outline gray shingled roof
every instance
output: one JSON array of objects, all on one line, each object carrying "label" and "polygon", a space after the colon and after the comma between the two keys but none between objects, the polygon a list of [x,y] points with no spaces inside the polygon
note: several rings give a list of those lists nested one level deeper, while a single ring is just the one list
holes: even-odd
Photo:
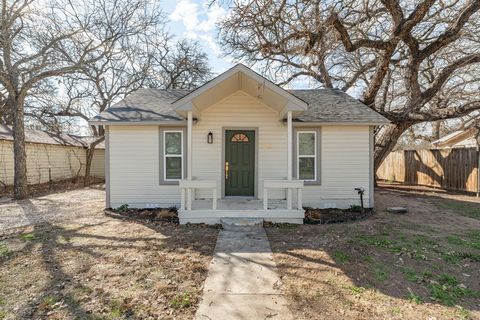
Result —
[{"label": "gray shingled roof", "polygon": [[190,91],[177,89],[141,89],[129,95],[124,99],[102,112],[98,115],[91,119],[91,121],[179,121],[184,120],[174,110],[172,106],[173,102],[187,94]]},{"label": "gray shingled roof", "polygon": [[372,123],[383,122],[388,123],[389,121],[381,115],[368,107],[364,104],[340,90],[322,89],[315,89],[311,90],[289,90],[289,92],[306,102],[308,105],[308,110],[302,115],[296,119],[297,121],[308,122],[335,122]]},{"label": "gray shingled roof", "polygon": [[[30,143],[47,144],[69,146],[81,147],[83,148],[87,147],[90,142],[96,138],[92,137],[83,137],[71,135],[48,132],[40,130],[25,128],[25,142]],[[14,141],[12,128],[9,126],[4,124],[0,124],[0,140]],[[96,149],[104,149],[105,147],[103,142],[96,146]]]},{"label": "gray shingled roof", "polygon": [[[388,123],[388,120],[359,101],[340,91],[327,89],[314,89],[310,90],[290,90],[288,91],[308,104],[308,110],[301,116],[294,121],[307,122],[340,122],[363,123]],[[123,100],[91,119],[91,121],[99,122],[108,121],[126,121],[130,122],[143,121],[179,121],[184,120],[173,110],[172,103],[187,94],[189,91],[183,90],[141,89],[127,97]]]}]

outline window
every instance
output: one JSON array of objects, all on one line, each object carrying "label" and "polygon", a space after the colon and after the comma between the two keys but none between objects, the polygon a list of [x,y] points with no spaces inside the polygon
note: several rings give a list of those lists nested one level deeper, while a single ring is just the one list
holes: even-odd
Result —
[{"label": "window", "polygon": [[301,180],[310,181],[315,181],[317,176],[317,131],[298,131],[297,134],[297,178]]},{"label": "window", "polygon": [[177,181],[183,179],[183,153],[184,155],[183,146],[183,131],[172,131],[164,131],[163,141],[164,143],[163,149],[164,151],[164,181]]},{"label": "window", "polygon": [[247,136],[245,134],[241,133],[238,133],[234,135],[231,140],[233,142],[249,142],[249,140]]}]

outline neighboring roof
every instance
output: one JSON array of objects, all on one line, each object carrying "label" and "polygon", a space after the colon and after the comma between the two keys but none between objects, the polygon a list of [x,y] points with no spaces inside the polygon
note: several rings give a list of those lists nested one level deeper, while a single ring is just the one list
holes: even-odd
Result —
[{"label": "neighboring roof", "polygon": [[459,130],[450,133],[437,140],[433,141],[432,144],[437,144],[445,142],[451,139],[463,134],[464,132],[464,130]]},{"label": "neighboring roof", "polygon": [[178,89],[146,89],[140,89],[129,95],[125,98],[99,114],[90,120],[92,122],[119,121],[180,121],[184,120],[174,110],[171,103],[186,95],[190,91]]},{"label": "neighboring roof", "polygon": [[290,90],[290,92],[304,101],[308,103],[308,110],[302,115],[295,119],[302,122],[341,122],[364,123],[381,123],[386,124],[390,122],[387,119],[364,104],[341,91],[328,89],[313,89],[311,90]]},{"label": "neighboring roof", "polygon": [[[112,124],[116,123],[135,122],[162,123],[168,124],[186,120],[178,112],[178,107],[193,97],[213,83],[220,81],[231,72],[246,72],[256,79],[262,76],[242,65],[237,65],[223,74],[199,88],[192,91],[171,89],[140,89],[101,113],[90,120],[91,124],[101,125],[107,123]],[[265,79],[267,84],[277,91],[302,105],[303,115],[296,117],[295,121],[302,122],[316,122],[372,124],[389,124],[388,120],[381,115],[347,94],[338,90],[324,89],[300,90],[286,90]]]},{"label": "neighboring roof", "polygon": [[[88,147],[88,144],[96,137],[83,137],[71,135],[54,133],[35,129],[25,128],[25,142],[30,143],[46,144],[59,145],[69,146],[84,147]],[[0,140],[14,141],[12,128],[8,125],[0,124]],[[96,146],[97,149],[105,149],[103,142]]]},{"label": "neighboring roof", "polygon": [[440,148],[447,147],[476,147],[477,145],[476,134],[477,136],[478,128],[472,127],[467,129],[455,131],[437,140],[432,142],[432,146]]}]

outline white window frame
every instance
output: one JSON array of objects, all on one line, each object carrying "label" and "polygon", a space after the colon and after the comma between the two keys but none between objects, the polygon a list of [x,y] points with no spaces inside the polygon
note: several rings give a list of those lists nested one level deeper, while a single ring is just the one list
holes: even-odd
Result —
[{"label": "white window frame", "polygon": [[[179,181],[184,179],[184,135],[183,130],[164,130],[163,133],[163,180],[167,182],[175,181]],[[167,155],[166,152],[166,134],[168,133],[180,133],[181,135],[181,153],[178,155]],[[179,179],[168,179],[167,176],[167,168],[166,170],[167,164],[167,157],[180,157],[181,159],[181,178]]]},{"label": "white window frame", "polygon": [[[303,180],[313,182],[317,181],[317,151],[318,153],[317,146],[317,131],[299,131],[301,130],[297,131],[296,142],[297,143],[296,148],[296,154],[297,162],[296,160],[297,172],[297,179],[300,179],[300,158],[313,158],[314,160],[314,172],[313,179]],[[300,155],[300,148],[299,144],[300,142],[300,134],[304,134],[307,133],[313,133],[314,135],[314,154],[312,155]]]}]

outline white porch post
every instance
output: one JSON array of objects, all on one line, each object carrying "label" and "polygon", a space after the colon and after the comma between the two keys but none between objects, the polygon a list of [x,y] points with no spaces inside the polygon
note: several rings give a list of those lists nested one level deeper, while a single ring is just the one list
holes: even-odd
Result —
[{"label": "white porch post", "polygon": [[303,209],[302,198],[302,189],[300,188],[298,188],[297,197],[298,204],[297,207],[298,210],[302,210]]},{"label": "white porch post", "polygon": [[[192,111],[189,111],[187,117],[187,180],[190,181],[192,180],[192,134],[193,118]],[[187,203],[187,210],[191,210],[192,208],[192,188],[188,188]]]},{"label": "white porch post", "polygon": [[[288,169],[287,176],[287,180],[291,181],[292,179],[292,159],[293,161],[292,149],[293,145],[292,144],[293,139],[292,134],[293,134],[292,125],[292,111],[288,111],[287,118],[287,132],[288,136],[287,141],[288,146],[287,147],[287,171]],[[287,192],[287,209],[290,210],[292,209],[292,189],[288,187]]]},{"label": "white porch post", "polygon": [[264,193],[263,206],[264,210],[268,210],[268,189],[266,188],[264,188]]},{"label": "white porch post", "polygon": [[181,203],[180,208],[181,210],[185,210],[185,188],[181,188]]}]

